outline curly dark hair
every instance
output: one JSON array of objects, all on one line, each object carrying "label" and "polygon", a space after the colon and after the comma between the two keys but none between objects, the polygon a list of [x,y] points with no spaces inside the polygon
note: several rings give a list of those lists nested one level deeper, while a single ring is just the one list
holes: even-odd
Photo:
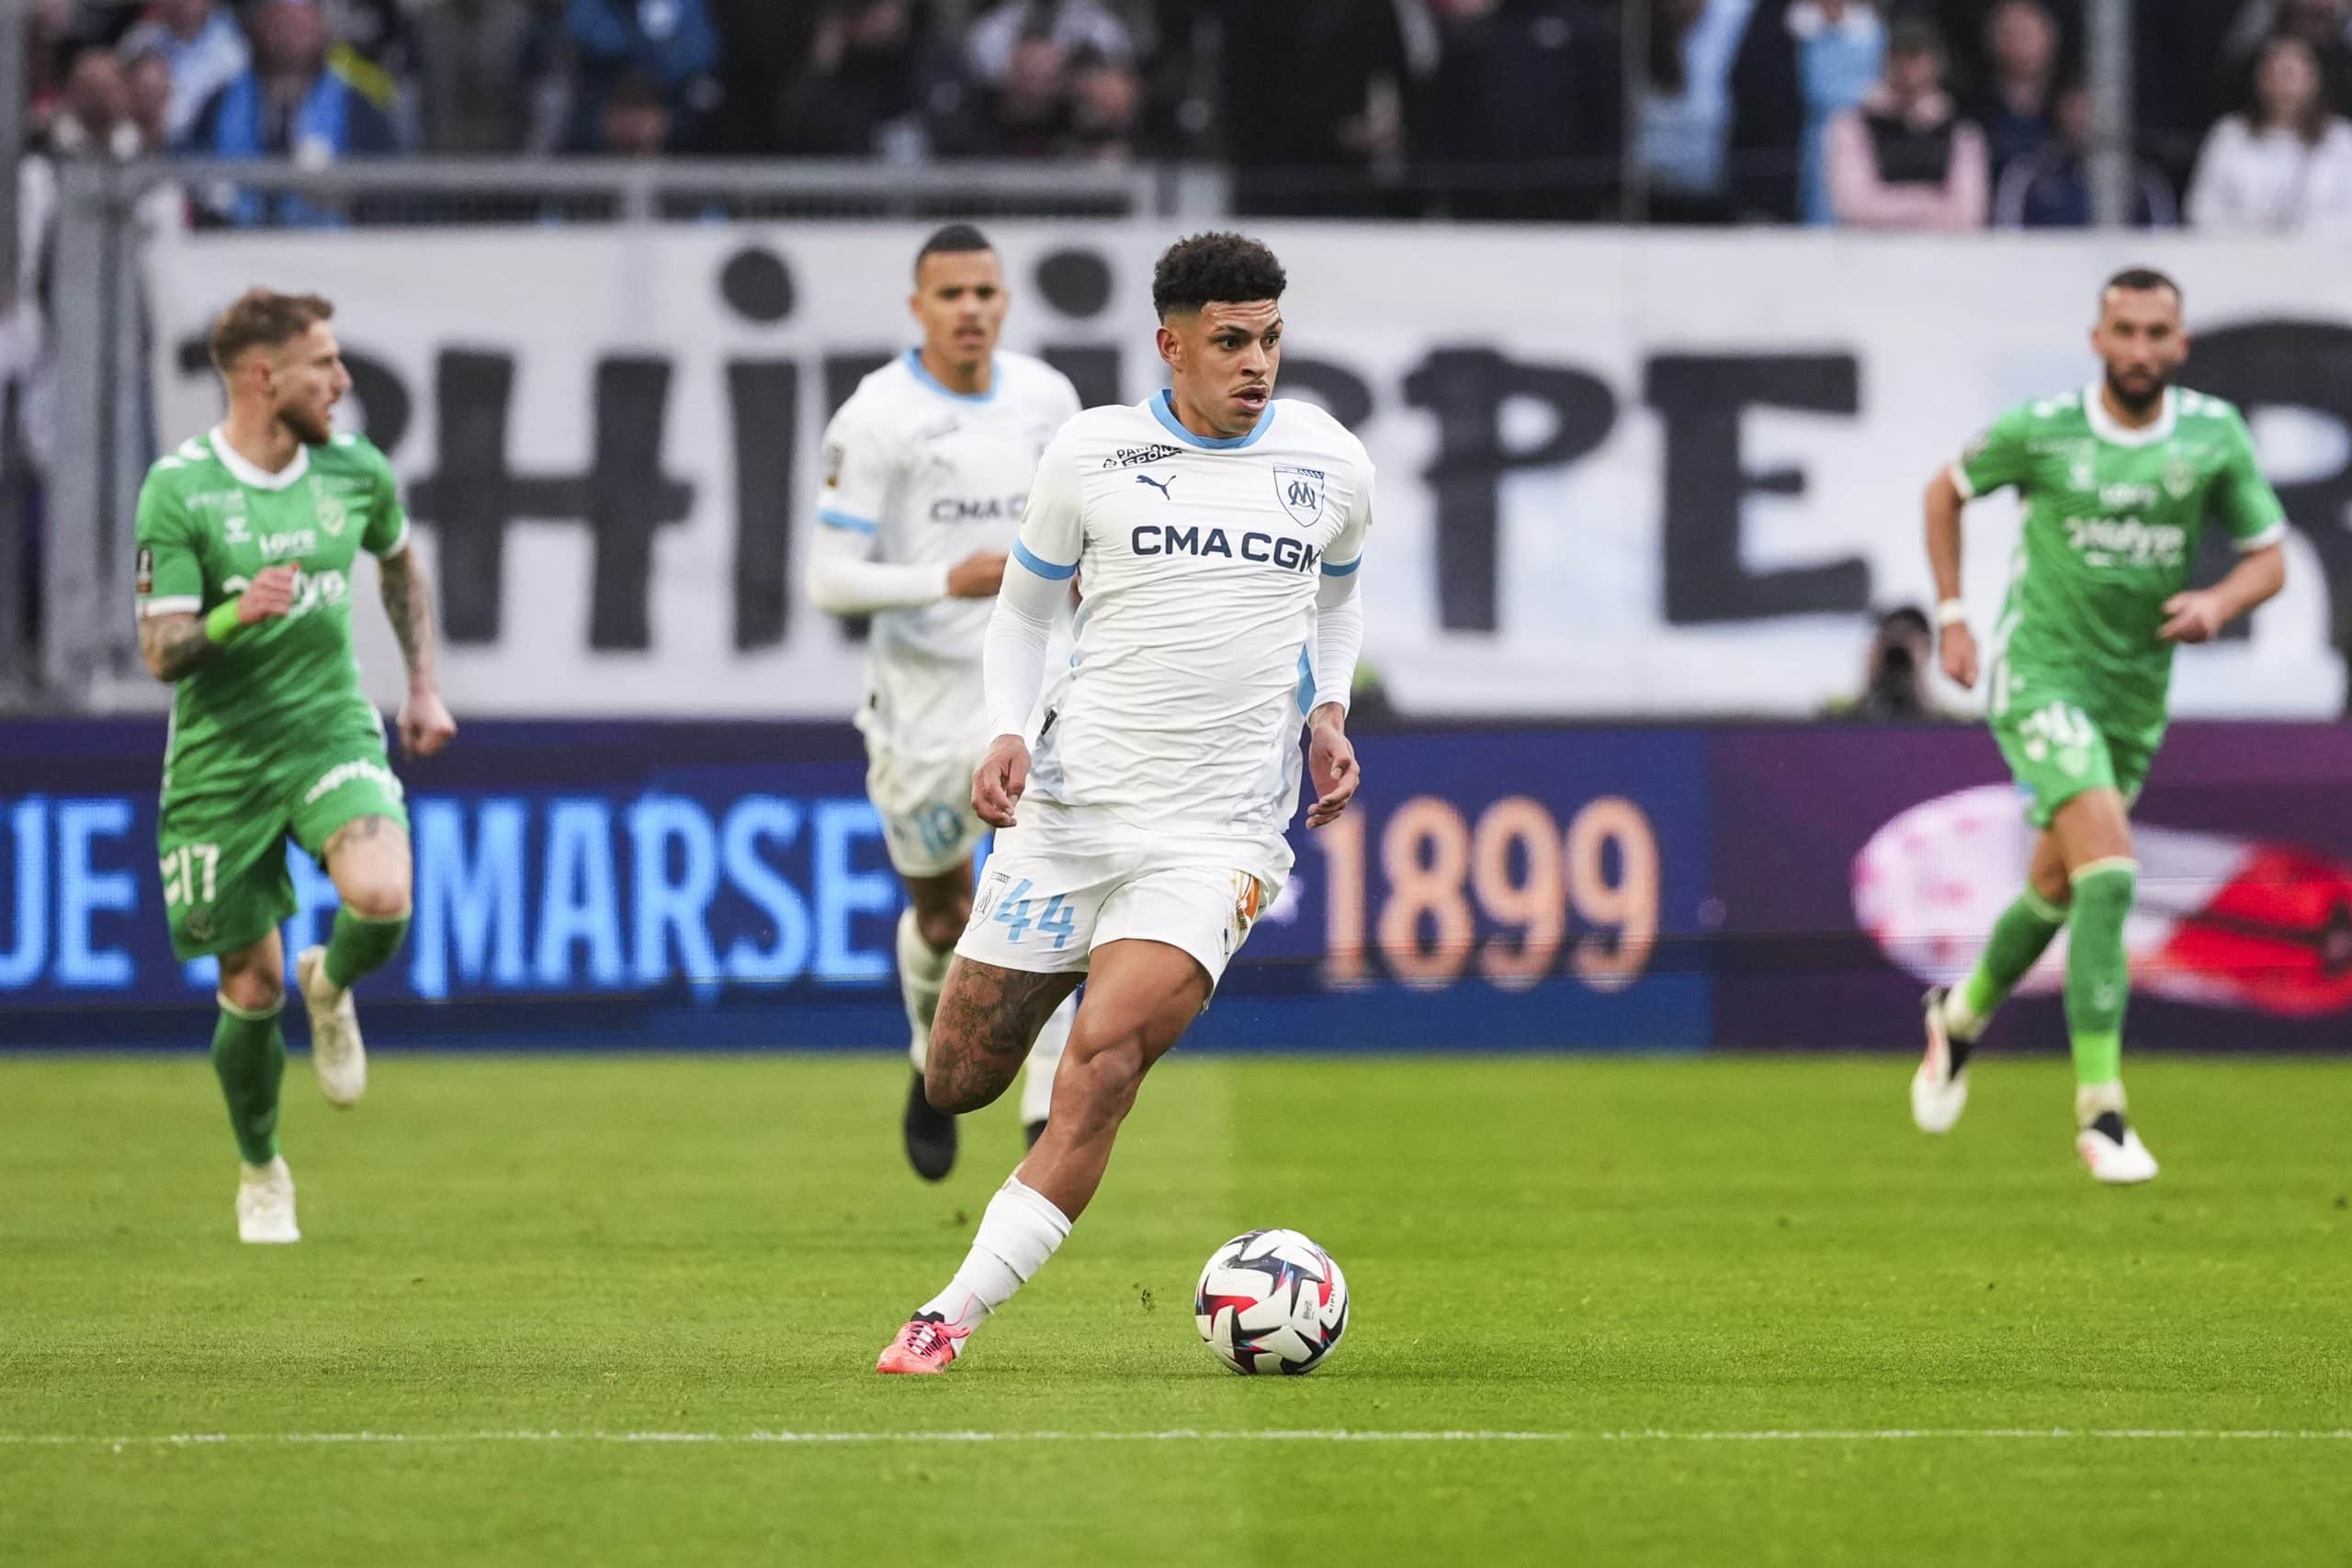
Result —
[{"label": "curly dark hair", "polygon": [[1273,254],[1259,241],[1233,232],[1213,231],[1187,237],[1171,245],[1158,261],[1153,278],[1153,302],[1159,316],[1198,310],[1210,302],[1238,303],[1280,299],[1287,284],[1284,271]]}]

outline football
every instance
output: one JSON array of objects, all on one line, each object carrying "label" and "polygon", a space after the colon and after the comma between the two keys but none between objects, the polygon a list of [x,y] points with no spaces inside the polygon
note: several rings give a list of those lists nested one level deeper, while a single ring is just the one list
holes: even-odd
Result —
[{"label": "football", "polygon": [[1196,1323],[1203,1338],[1218,1359],[1237,1373],[1301,1375],[1315,1370],[1339,1343],[1348,1323],[1350,1302],[1345,1278],[1331,1257],[1305,1235],[1290,1229],[1264,1229],[1242,1234],[1216,1248],[1201,1272],[1195,1298]]}]

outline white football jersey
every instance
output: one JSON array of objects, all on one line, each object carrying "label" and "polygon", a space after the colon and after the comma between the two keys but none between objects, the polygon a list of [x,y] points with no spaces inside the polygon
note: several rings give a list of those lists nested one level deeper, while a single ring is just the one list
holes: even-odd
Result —
[{"label": "white football jersey", "polygon": [[1070,844],[1146,836],[1178,858],[1210,859],[1280,882],[1292,862],[1283,832],[1298,802],[1301,729],[1314,689],[1311,660],[1319,579],[1357,570],[1372,517],[1373,468],[1362,442],[1315,404],[1276,399],[1248,436],[1216,441],[1185,430],[1163,390],[1139,405],[1093,408],[1066,424],[1041,458],[1014,556],[1046,578],[1077,577],[1080,596],[1071,663],[1058,673],[1021,809]]},{"label": "white football jersey", "polygon": [[[1080,400],[1069,378],[1038,359],[1005,351],[994,355],[990,391],[968,396],[949,390],[923,369],[917,350],[865,376],[826,428],[820,525],[865,536],[872,558],[897,563],[950,566],[980,550],[1011,550],[1039,456],[1057,431],[1080,410]],[[980,682],[980,653],[992,601],[948,598],[923,606],[880,611],[872,617],[865,691],[855,720],[879,745],[912,755],[979,755],[988,739]]]}]

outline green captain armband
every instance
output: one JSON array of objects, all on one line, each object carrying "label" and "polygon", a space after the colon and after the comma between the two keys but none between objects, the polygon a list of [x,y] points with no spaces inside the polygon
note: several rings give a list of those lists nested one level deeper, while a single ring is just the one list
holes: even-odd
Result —
[{"label": "green captain armband", "polygon": [[204,628],[208,640],[217,645],[226,645],[243,634],[249,628],[240,616],[238,601],[232,600],[216,606],[205,618]]}]

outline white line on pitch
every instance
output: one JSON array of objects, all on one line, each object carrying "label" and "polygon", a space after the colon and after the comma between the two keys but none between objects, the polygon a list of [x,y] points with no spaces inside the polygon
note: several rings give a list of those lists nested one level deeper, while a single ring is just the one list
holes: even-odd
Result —
[{"label": "white line on pitch", "polygon": [[504,1430],[461,1432],[325,1432],[193,1433],[157,1435],[0,1434],[0,1445],[122,1448],[247,1444],[313,1445],[476,1444],[519,1443],[758,1445],[1035,1443],[1052,1444],[1118,1442],[1174,1443],[1550,1443],[2041,1441],[2200,1442],[2204,1441],[2352,1442],[2352,1429],[2064,1428],[1962,1428],[1694,1430],[1634,1429],[1586,1431],[1317,1429],[1095,1431],[701,1431]]}]

